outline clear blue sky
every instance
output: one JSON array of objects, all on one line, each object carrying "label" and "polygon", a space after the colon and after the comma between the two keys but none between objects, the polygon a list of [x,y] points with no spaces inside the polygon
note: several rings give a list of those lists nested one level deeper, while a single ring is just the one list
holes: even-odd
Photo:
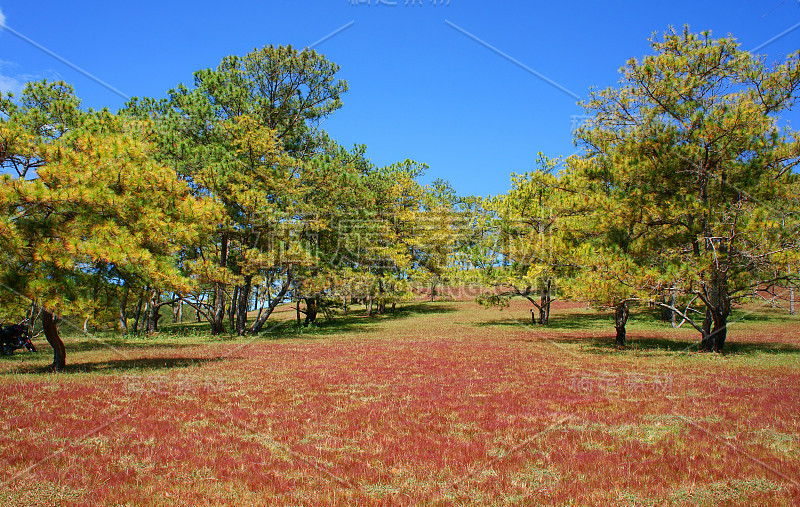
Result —
[{"label": "clear blue sky", "polygon": [[[191,84],[194,70],[216,66],[224,55],[241,54],[265,45],[292,45],[300,49],[344,28],[314,48],[342,67],[338,75],[351,85],[343,106],[323,126],[340,144],[366,143],[371,160],[380,166],[409,158],[431,166],[424,180],[449,179],[460,194],[490,195],[507,191],[510,173],[534,170],[537,151],[552,157],[574,153],[571,131],[574,116],[584,113],[576,104],[592,86],[602,88],[616,84],[626,59],[651,53],[647,40],[652,32],[688,23],[693,31],[712,30],[715,36],[735,35],[745,49],[753,49],[788,31],[758,51],[778,59],[800,48],[800,4],[799,0],[715,1],[558,2],[449,0],[297,0],[245,2],[101,2],[29,1],[0,2],[7,29],[0,33],[0,90],[19,90],[25,81],[44,78],[61,79],[73,84],[85,107],[118,109],[126,100],[95,81],[99,80],[129,96],[160,97],[180,82]],[[92,74],[94,81],[68,64]]]}]

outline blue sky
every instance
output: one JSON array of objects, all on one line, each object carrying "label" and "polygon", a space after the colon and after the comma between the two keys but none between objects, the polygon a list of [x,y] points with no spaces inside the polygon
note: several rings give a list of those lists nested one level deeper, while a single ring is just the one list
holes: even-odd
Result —
[{"label": "blue sky", "polygon": [[57,2],[0,2],[7,29],[0,33],[0,90],[19,90],[25,81],[35,79],[62,79],[72,84],[86,107],[118,109],[126,100],[97,80],[126,95],[160,97],[180,82],[190,84],[194,70],[216,66],[224,55],[242,54],[267,44],[301,47],[326,39],[314,48],[341,66],[339,77],[348,81],[351,90],[343,97],[344,106],[322,125],[342,145],[366,144],[371,161],[381,166],[409,158],[430,165],[424,180],[449,179],[459,193],[481,195],[504,193],[509,187],[509,173],[533,170],[539,150],[552,157],[574,153],[571,130],[575,117],[583,113],[575,97],[585,98],[590,87],[612,87],[619,79],[618,69],[630,58],[651,53],[647,39],[653,32],[688,23],[694,32],[710,29],[716,37],[733,34],[747,50],[785,34],[757,51],[778,59],[800,48],[800,4],[799,0],[721,1],[558,2],[447,0],[313,0],[241,2]]}]

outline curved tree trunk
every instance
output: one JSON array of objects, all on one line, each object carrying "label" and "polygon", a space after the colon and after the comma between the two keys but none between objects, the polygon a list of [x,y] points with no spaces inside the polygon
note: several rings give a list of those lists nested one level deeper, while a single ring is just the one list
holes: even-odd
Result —
[{"label": "curved tree trunk", "polygon": [[[274,310],[283,300],[291,284],[291,274],[290,272],[286,282],[282,287],[281,290],[270,302],[267,308],[261,312],[256,320],[248,331],[251,334],[259,333],[262,328]],[[298,320],[298,326],[299,324],[299,310],[297,314]],[[299,307],[299,301],[298,303],[298,309]]]},{"label": "curved tree trunk", "polygon": [[626,329],[626,325],[629,315],[629,308],[626,301],[623,301],[617,305],[615,313],[616,342],[616,346],[621,347],[625,347]]},{"label": "curved tree trunk", "polygon": [[50,369],[54,371],[62,371],[65,367],[65,358],[66,356],[65,347],[60,337],[58,329],[53,314],[46,310],[42,310],[42,321],[44,333],[47,340],[53,349],[54,353],[54,359]]}]

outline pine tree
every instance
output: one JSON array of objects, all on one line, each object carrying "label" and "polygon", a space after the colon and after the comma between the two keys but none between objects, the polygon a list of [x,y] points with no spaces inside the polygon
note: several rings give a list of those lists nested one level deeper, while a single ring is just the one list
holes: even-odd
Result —
[{"label": "pine tree", "polygon": [[[787,279],[785,255],[799,248],[797,229],[783,220],[796,193],[797,175],[792,171],[800,159],[800,137],[781,123],[779,114],[792,106],[800,81],[800,52],[774,64],[740,49],[734,38],[711,39],[709,31],[699,35],[684,31],[667,30],[662,40],[650,39],[655,54],[627,62],[619,87],[594,92],[585,106],[593,118],[576,136],[587,147],[585,175],[602,186],[612,203],[609,232],[618,232],[617,243],[634,258],[608,266],[620,279],[633,272],[635,280],[626,282],[636,289],[658,295],[667,289],[703,301],[706,311],[703,323],[688,319],[702,334],[701,349],[723,351],[728,319],[734,304],[753,295],[757,287]],[[642,269],[625,273],[628,265]]]},{"label": "pine tree", "polygon": [[119,287],[124,281],[171,290],[188,290],[192,282],[182,274],[175,255],[179,248],[199,242],[209,233],[207,224],[216,222],[218,211],[209,201],[196,198],[185,183],[179,180],[173,171],[154,162],[148,138],[152,135],[152,125],[145,121],[135,122],[106,112],[81,111],[70,86],[63,83],[38,82],[26,86],[19,103],[6,96],[0,103],[0,108],[7,118],[0,120],[0,131],[7,142],[2,160],[3,165],[26,166],[15,178],[5,174],[0,185],[1,273],[3,284],[14,292],[3,292],[5,297],[23,296],[41,308],[45,334],[54,349],[53,369],[64,369],[65,349],[56,325],[59,317],[90,317],[102,303],[97,297],[101,286]]}]

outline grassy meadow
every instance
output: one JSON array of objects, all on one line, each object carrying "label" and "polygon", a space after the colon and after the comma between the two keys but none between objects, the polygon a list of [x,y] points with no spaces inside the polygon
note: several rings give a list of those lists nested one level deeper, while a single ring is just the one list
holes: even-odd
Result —
[{"label": "grassy meadow", "polygon": [[773,309],[743,308],[733,313],[725,356],[696,352],[697,333],[686,325],[676,330],[655,319],[648,309],[636,309],[628,326],[628,349],[614,349],[613,316],[573,303],[554,303],[550,327],[531,326],[528,305],[518,302],[501,311],[464,301],[408,304],[389,315],[367,318],[362,309],[300,332],[292,325],[293,309],[282,308],[275,328],[255,338],[213,337],[199,325],[168,326],[156,336],[66,335],[67,371],[59,374],[43,373],[53,354],[42,337],[36,341],[39,351],[0,358],[0,505],[15,505],[778,505],[800,505],[800,320]]}]

